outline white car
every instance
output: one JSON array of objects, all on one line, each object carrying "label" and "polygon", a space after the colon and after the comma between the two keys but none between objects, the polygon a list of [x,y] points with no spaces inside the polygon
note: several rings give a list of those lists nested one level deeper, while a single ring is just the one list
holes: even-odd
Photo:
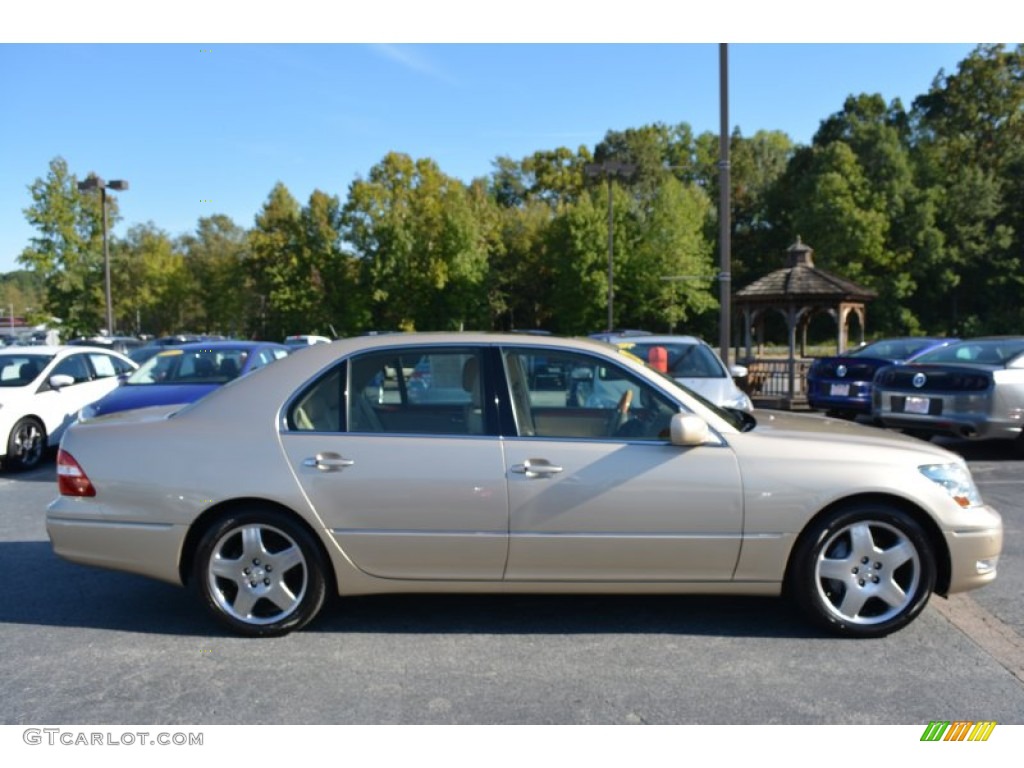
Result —
[{"label": "white car", "polygon": [[740,409],[749,413],[753,411],[753,405],[748,395],[739,388],[733,379],[745,377],[749,371],[743,366],[726,366],[712,347],[698,337],[683,335],[626,335],[604,334],[599,337],[633,354],[661,372],[671,376],[677,381],[719,407]]},{"label": "white car", "polygon": [[137,365],[121,353],[84,346],[29,346],[4,348],[0,352],[0,459],[8,469],[30,469],[40,462],[47,447],[57,445],[64,431],[81,409],[101,398],[119,386],[120,376],[136,369]]}]

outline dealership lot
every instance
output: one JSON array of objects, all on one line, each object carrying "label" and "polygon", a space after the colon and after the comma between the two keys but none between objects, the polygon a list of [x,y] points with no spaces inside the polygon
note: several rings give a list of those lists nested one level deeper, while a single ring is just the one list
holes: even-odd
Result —
[{"label": "dealership lot", "polygon": [[984,498],[1003,513],[1006,537],[999,578],[993,585],[947,601],[935,598],[916,623],[882,640],[839,640],[815,631],[776,599],[661,597],[388,596],[335,601],[308,630],[279,639],[249,640],[228,635],[200,610],[187,591],[134,576],[73,565],[53,556],[43,525],[43,510],[56,493],[53,462],[26,474],[0,474],[0,553],[6,577],[0,612],[0,671],[6,684],[0,715],[3,724],[458,723],[925,723],[938,718],[1020,723],[1024,708],[1024,463],[997,446],[949,443],[967,457]]}]

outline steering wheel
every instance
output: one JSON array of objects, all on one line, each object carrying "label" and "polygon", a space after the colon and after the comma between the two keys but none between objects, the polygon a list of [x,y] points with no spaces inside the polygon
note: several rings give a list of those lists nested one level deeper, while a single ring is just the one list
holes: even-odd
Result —
[{"label": "steering wheel", "polygon": [[618,431],[630,418],[629,412],[633,397],[633,389],[627,389],[621,396],[616,406],[614,415],[611,421],[610,430],[610,435],[615,435]]}]

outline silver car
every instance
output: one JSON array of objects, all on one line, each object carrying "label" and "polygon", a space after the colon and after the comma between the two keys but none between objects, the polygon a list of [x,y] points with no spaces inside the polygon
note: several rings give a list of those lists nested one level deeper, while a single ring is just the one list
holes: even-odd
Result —
[{"label": "silver car", "polygon": [[[316,346],[231,382],[191,405],[130,411],[77,422],[65,434],[57,460],[59,497],[48,507],[46,524],[55,552],[66,559],[190,586],[216,618],[244,636],[280,635],[303,626],[317,615],[329,594],[353,595],[396,592],[787,594],[815,621],[847,637],[877,637],[899,629],[919,615],[933,591],[943,595],[982,586],[994,580],[1003,537],[1000,515],[981,500],[963,459],[937,446],[859,425],[791,414],[754,416],[711,406],[625,352],[598,342],[529,336],[464,333],[359,337]],[[620,392],[611,403],[581,402],[570,393],[595,372]],[[418,369],[430,369],[431,398],[411,398],[410,376]]]},{"label": "silver car", "polygon": [[734,379],[747,376],[747,367],[735,365],[728,368],[714,349],[700,338],[686,335],[626,335],[604,334],[601,338],[630,352],[721,408],[736,408],[749,412],[753,411],[753,404],[748,395],[738,387]]},{"label": "silver car", "polygon": [[1017,453],[1024,454],[1024,337],[986,337],[965,340],[924,354],[907,363],[880,369],[874,381],[873,416],[887,426],[902,429],[923,438],[939,435],[970,439],[993,439],[1012,440]]}]

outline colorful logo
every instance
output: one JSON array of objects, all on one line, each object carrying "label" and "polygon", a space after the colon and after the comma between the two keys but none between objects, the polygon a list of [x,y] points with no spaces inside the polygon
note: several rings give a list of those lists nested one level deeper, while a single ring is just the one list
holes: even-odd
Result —
[{"label": "colorful logo", "polygon": [[998,723],[992,721],[931,721],[926,728],[920,740],[925,741],[987,741]]}]

